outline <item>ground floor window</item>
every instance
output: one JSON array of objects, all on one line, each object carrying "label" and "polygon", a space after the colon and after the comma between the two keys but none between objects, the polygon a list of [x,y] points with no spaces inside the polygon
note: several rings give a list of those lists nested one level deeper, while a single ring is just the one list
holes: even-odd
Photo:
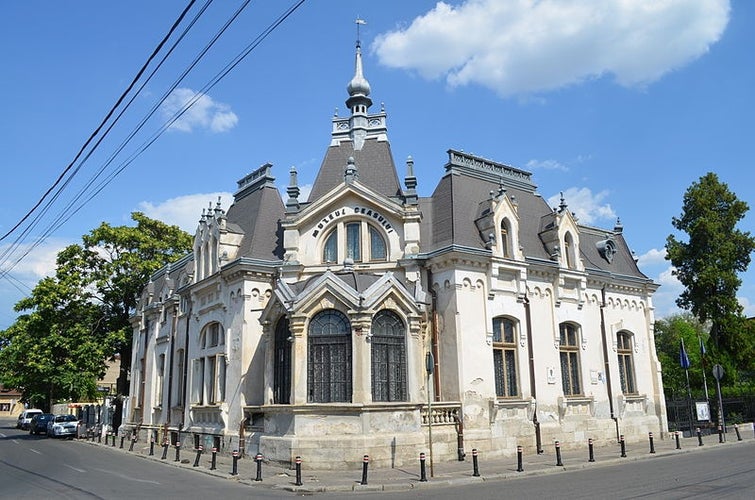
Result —
[{"label": "ground floor window", "polygon": [[519,396],[517,374],[516,337],[516,324],[512,319],[501,317],[493,318],[493,355],[496,395],[499,397],[514,397]]},{"label": "ground floor window", "polygon": [[347,317],[339,311],[332,309],[328,309],[320,312],[311,319],[308,334],[308,401],[314,403],[343,402],[350,402],[352,395],[352,363],[351,330],[350,323]]},{"label": "ground floor window", "polygon": [[278,322],[276,326],[274,340],[274,360],[273,365],[274,377],[273,386],[274,404],[290,404],[291,384],[291,347],[289,326],[289,322],[287,318],[283,317]]},{"label": "ground floor window", "polygon": [[385,310],[377,313],[372,321],[371,335],[372,397],[373,401],[406,401],[407,397],[406,382],[406,349],[405,328],[401,319],[393,312]]}]

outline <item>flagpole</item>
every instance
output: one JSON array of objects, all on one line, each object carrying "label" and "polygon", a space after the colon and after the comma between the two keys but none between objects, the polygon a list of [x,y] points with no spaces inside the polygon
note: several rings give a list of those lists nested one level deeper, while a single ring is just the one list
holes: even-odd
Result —
[{"label": "flagpole", "polygon": [[698,331],[698,338],[700,347],[702,371],[704,384],[704,391],[706,402],[709,401],[709,396],[707,382],[705,361],[705,357],[706,351],[701,337]]},{"label": "flagpole", "polygon": [[693,421],[695,415],[692,403],[692,399],[689,378],[689,374],[688,370],[690,366],[690,362],[684,345],[684,339],[680,338],[681,341],[679,357],[680,364],[685,370],[687,388],[688,398],[688,408],[690,412],[690,421],[689,419],[690,428],[689,426],[690,435],[692,435]]}]

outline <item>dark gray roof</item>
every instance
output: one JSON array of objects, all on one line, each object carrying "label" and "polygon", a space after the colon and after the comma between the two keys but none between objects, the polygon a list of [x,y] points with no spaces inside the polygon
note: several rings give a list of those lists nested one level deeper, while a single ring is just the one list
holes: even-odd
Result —
[{"label": "dark gray roof", "polygon": [[284,217],[285,209],[278,189],[271,185],[264,185],[251,192],[245,192],[243,196],[238,196],[227,212],[227,222],[229,229],[243,233],[243,237],[238,256],[266,260],[281,260],[283,255],[282,236],[282,230],[279,221]]},{"label": "dark gray roof", "polygon": [[354,158],[358,173],[358,181],[386,197],[395,197],[401,195],[401,190],[389,142],[374,138],[370,138],[365,141],[361,150],[354,150],[353,141],[342,141],[339,145],[329,147],[320,168],[309,197],[310,202],[316,200],[324,195],[334,187],[344,182],[344,170],[350,156]]},{"label": "dark gray roof", "polygon": [[[420,207],[423,213],[421,232],[423,245],[421,251],[424,255],[452,245],[486,251],[485,244],[475,223],[478,216],[480,203],[490,198],[492,192],[497,193],[501,187],[505,188],[506,195],[517,203],[519,220],[519,242],[527,259],[551,260],[539,235],[541,218],[554,211],[536,191],[534,184],[483,172],[446,166],[449,171],[440,181],[430,199],[420,199]],[[587,268],[596,269],[618,274],[645,278],[638,268],[622,234],[612,231],[580,226],[580,252]],[[597,243],[606,238],[609,234],[616,243],[617,253],[610,263],[599,254]],[[515,171],[520,178],[523,171]]]}]

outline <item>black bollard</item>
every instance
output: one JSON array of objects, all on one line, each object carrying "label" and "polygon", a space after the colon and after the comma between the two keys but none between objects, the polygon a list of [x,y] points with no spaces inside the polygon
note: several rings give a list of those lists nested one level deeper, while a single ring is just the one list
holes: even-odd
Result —
[{"label": "black bollard", "polygon": [[112,442],[111,447],[115,447],[116,445],[116,437],[115,433],[114,433],[110,435],[112,435]]},{"label": "black bollard", "polygon": [[238,475],[238,460],[239,452],[235,449],[232,453],[233,459],[231,475]]},{"label": "black bollard", "polygon": [[518,447],[517,445],[517,472],[522,472],[524,471],[523,466],[523,448],[520,444]]},{"label": "black bollard", "polygon": [[200,462],[200,458],[203,450],[203,446],[199,445],[197,448],[196,456],[194,462],[193,467],[198,467]]},{"label": "black bollard", "polygon": [[216,460],[217,448],[213,447],[211,451],[211,463],[210,470],[216,470]]},{"label": "black bollard", "polygon": [[422,452],[419,457],[420,463],[420,482],[427,482],[426,467],[426,457],[424,452]]},{"label": "black bollard", "polygon": [[698,441],[698,446],[703,446],[702,436],[701,429],[698,427],[696,430]]},{"label": "black bollard", "polygon": [[655,453],[654,443],[653,432],[649,432],[649,437],[650,453],[653,454]]},{"label": "black bollard", "polygon": [[734,427],[737,438],[737,441],[742,441],[742,439],[738,425],[739,424],[735,424]]},{"label": "black bollard", "polygon": [[133,436],[131,440],[130,446],[129,447],[129,451],[133,451],[136,440],[136,436]]},{"label": "black bollard", "polygon": [[301,474],[301,463],[302,461],[300,456],[297,456],[295,460],[296,477],[295,484],[296,486],[300,486],[304,483],[302,483]]},{"label": "black bollard", "polygon": [[473,476],[475,477],[479,477],[480,475],[479,470],[478,455],[478,451],[475,447],[472,451],[473,465]]},{"label": "black bollard", "polygon": [[368,477],[368,470],[369,456],[364,454],[363,459],[363,467],[361,484],[363,485],[367,485],[368,483],[367,479]]},{"label": "black bollard", "polygon": [[102,442],[102,434],[101,432],[97,434],[97,440],[100,445]]},{"label": "black bollard", "polygon": [[680,442],[680,438],[679,433],[677,430],[675,433],[676,449],[681,449]]},{"label": "black bollard", "polygon": [[153,456],[154,454],[154,449],[155,439],[153,435],[150,440],[149,456]]},{"label": "black bollard", "polygon": [[555,442],[556,458],[556,466],[563,466],[561,455],[560,443],[557,439]]},{"label": "black bollard", "polygon": [[624,457],[628,456],[626,455],[626,451],[624,435],[620,435],[620,451],[621,449],[620,457],[624,458]]},{"label": "black bollard", "polygon": [[718,429],[719,443],[723,443],[724,441],[723,427],[720,425],[719,424]]},{"label": "black bollard", "polygon": [[262,481],[262,465],[263,457],[259,452],[255,457],[256,465],[257,463],[255,481]]},{"label": "black bollard", "polygon": [[593,440],[594,439],[590,438],[588,439],[588,443],[589,457],[588,462],[595,462],[594,455],[594,445]]},{"label": "black bollard", "polygon": [[125,436],[121,436],[120,440],[120,444],[119,448],[122,449],[123,449],[124,445],[124,442]]},{"label": "black bollard", "polygon": [[167,457],[168,450],[169,446],[169,442],[166,438],[163,443],[163,452],[161,458],[163,460],[165,460]]},{"label": "black bollard", "polygon": [[179,462],[180,462],[180,441],[177,440],[175,444],[175,457],[174,461]]}]

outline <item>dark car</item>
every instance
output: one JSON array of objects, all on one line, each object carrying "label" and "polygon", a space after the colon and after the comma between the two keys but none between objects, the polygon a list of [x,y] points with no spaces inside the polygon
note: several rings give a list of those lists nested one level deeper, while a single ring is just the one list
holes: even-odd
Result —
[{"label": "dark car", "polygon": [[52,421],[55,417],[55,414],[46,413],[42,413],[34,416],[29,424],[29,428],[30,434],[46,434],[47,432],[48,422]]}]

